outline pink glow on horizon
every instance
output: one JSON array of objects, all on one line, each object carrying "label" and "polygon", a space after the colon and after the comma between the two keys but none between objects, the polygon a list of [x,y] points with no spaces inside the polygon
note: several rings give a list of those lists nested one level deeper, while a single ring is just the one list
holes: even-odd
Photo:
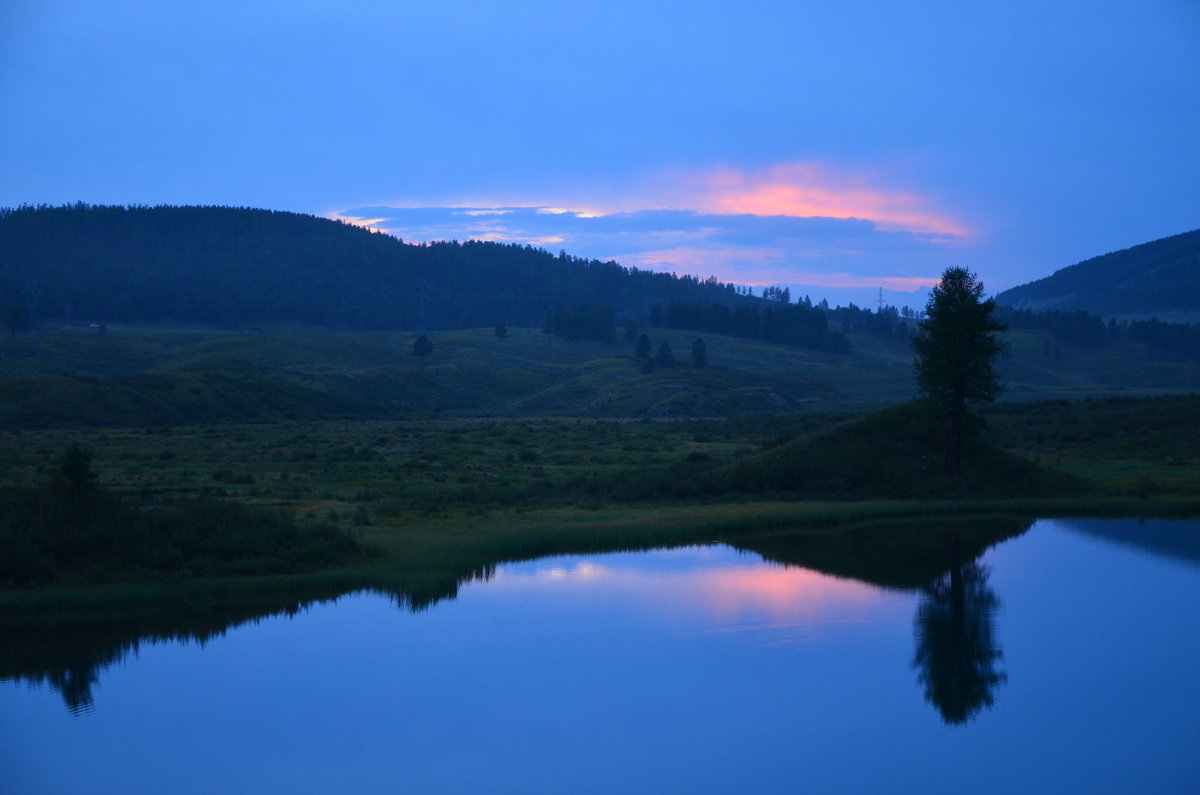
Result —
[{"label": "pink glow on horizon", "polygon": [[867,288],[882,287],[893,291],[912,292],[924,287],[931,287],[941,281],[939,276],[920,277],[916,276],[904,277],[857,275],[846,273],[814,273],[793,271],[789,273],[788,282],[824,287],[853,288]]},{"label": "pink glow on horizon", "polygon": [[705,248],[690,246],[681,246],[671,248],[621,255],[617,260],[655,268],[666,266],[682,267],[689,273],[696,273],[700,270],[716,268],[724,268],[732,264],[767,265],[781,261],[785,255],[777,249],[740,247],[726,248]]},{"label": "pink glow on horizon", "polygon": [[[800,284],[818,287],[845,288],[882,288],[899,292],[912,292],[924,287],[931,287],[940,281],[940,276],[903,276],[857,275],[844,272],[826,273],[796,270],[781,265],[787,258],[784,252],[769,248],[741,248],[709,249],[681,246],[680,247],[623,255],[617,260],[643,267],[661,269],[670,268],[679,272],[695,274],[701,277],[714,276],[720,281],[759,287],[783,284]],[[753,271],[753,276],[740,271],[742,265]]]}]

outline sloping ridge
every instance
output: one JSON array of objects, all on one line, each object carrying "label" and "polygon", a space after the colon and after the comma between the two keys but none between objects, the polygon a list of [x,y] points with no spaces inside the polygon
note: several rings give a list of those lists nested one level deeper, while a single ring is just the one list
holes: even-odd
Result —
[{"label": "sloping ridge", "polygon": [[996,299],[999,304],[1032,309],[1084,310],[1102,316],[1160,316],[1175,317],[1188,314],[1200,315],[1200,229],[1187,232],[1096,257],[1062,269],[1047,277],[1000,293]]}]

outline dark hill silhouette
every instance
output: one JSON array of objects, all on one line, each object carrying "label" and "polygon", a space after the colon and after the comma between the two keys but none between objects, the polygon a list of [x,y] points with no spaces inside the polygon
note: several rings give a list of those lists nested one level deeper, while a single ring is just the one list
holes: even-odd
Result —
[{"label": "dark hill silhouette", "polygon": [[36,317],[92,322],[183,322],[240,326],[258,322],[293,321],[341,329],[426,330],[491,327],[497,323],[538,328],[557,304],[613,307],[616,323],[631,321],[644,325],[654,304],[772,305],[768,300],[744,295],[732,284],[627,268],[611,261],[587,260],[521,245],[471,241],[415,244],[336,221],[295,213],[232,207],[138,207],[79,205],[59,207],[39,206],[0,210],[0,303],[23,315],[32,285]]},{"label": "dark hill silhouette", "polygon": [[1034,310],[1082,310],[1105,317],[1152,317],[1189,322],[1200,320],[1200,230],[1194,230],[1093,258],[1060,270],[1050,276],[1000,293],[996,298],[998,304]]}]

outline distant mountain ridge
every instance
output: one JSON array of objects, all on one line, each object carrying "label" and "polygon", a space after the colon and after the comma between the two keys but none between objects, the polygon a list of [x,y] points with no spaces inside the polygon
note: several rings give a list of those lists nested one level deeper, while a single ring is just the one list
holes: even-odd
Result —
[{"label": "distant mountain ridge", "polygon": [[1090,259],[1062,269],[1047,277],[1005,291],[996,296],[997,303],[1018,308],[1038,310],[1083,310],[1102,317],[1139,318],[1157,317],[1175,322],[1200,322],[1200,228]]}]

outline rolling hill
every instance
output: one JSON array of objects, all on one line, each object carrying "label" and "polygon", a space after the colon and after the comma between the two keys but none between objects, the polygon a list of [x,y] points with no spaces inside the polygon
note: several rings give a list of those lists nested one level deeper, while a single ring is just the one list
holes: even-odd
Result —
[{"label": "rolling hill", "polygon": [[[851,332],[852,352],[838,354],[680,330],[646,329],[655,348],[666,341],[680,363],[643,374],[635,364],[633,344],[565,340],[537,329],[513,328],[501,339],[491,328],[430,332],[434,351],[423,364],[413,353],[414,332],[338,332],[294,324],[274,324],[249,334],[214,327],[117,325],[103,335],[75,327],[43,328],[31,350],[26,337],[0,336],[0,428],[206,424],[330,418],[401,419],[435,416],[668,418],[679,417],[725,417],[817,411],[862,411],[910,400],[915,396],[911,350],[906,340]],[[1122,341],[1099,349],[1054,341],[1044,331],[1012,330],[998,368],[1006,384],[1005,399],[1079,398],[1104,394],[1146,395],[1200,389],[1200,362],[1148,357],[1143,345]],[[699,335],[707,341],[708,367],[694,368],[686,353]]]},{"label": "rolling hill", "polygon": [[1062,269],[1047,277],[1003,292],[996,296],[997,304],[1036,310],[1083,310],[1099,316],[1127,319],[1157,317],[1163,321],[1190,323],[1200,322],[1200,229],[1092,258]]},{"label": "rolling hill", "polygon": [[204,323],[242,328],[268,322],[296,322],[344,330],[441,330],[493,326],[500,323],[537,328],[557,304],[612,307],[617,324],[631,320],[644,325],[653,304],[768,306],[771,302],[744,294],[735,285],[624,267],[612,261],[587,260],[521,245],[474,241],[413,244],[344,223],[308,215],[251,208],[180,206],[134,207],[84,205],[0,208],[0,303],[11,326],[32,308],[33,319],[105,323],[153,322]]}]

